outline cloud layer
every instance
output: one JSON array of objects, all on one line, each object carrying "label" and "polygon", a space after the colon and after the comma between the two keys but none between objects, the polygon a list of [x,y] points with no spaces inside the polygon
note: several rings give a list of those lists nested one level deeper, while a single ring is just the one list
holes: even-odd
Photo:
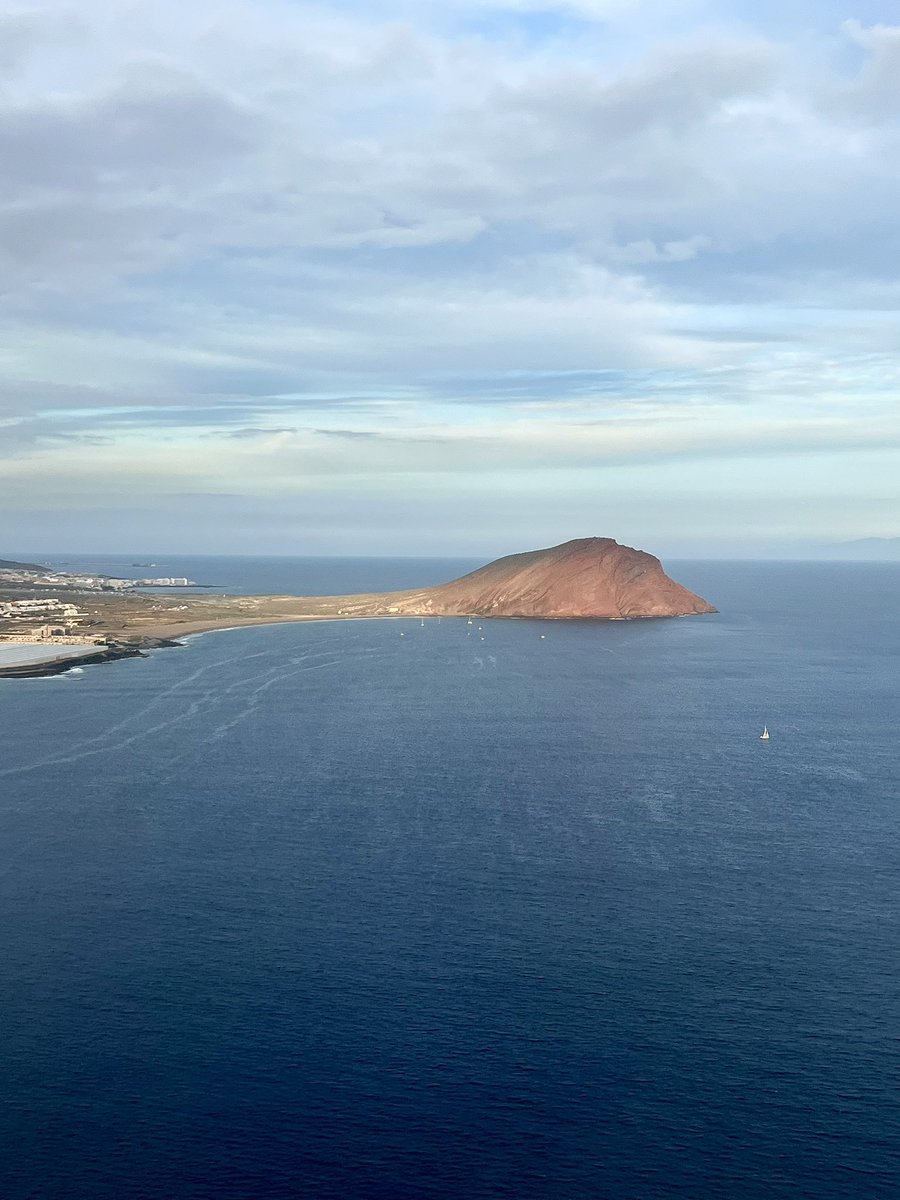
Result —
[{"label": "cloud layer", "polygon": [[[814,540],[899,532],[891,454],[898,450],[896,224],[900,121],[900,29],[822,2],[777,23],[752,16],[747,5],[607,0],[335,4],[261,0],[130,0],[0,4],[0,492],[10,548],[54,547],[56,506],[84,513],[82,532],[66,526],[70,549],[126,548],[135,505],[164,549],[173,505],[183,512],[184,549],[250,549],[239,533],[223,539],[215,497],[234,497],[268,516],[272,547],[301,551],[335,536],[334,550],[462,548],[454,524],[463,494],[506,514],[486,540],[529,542],[529,530],[620,533],[645,542],[673,537],[673,504],[699,543],[720,538],[724,511],[739,542],[773,493],[804,480],[772,536]],[[350,514],[357,505],[359,536],[335,531],[328,513]],[[861,497],[834,512],[831,496]],[[605,524],[633,513],[627,531]]]}]

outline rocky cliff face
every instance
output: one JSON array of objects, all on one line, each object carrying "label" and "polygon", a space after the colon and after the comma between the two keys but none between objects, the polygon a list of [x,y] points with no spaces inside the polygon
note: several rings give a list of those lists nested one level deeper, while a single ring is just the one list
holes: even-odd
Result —
[{"label": "rocky cliff face", "polygon": [[551,618],[610,618],[663,617],[715,612],[714,607],[668,577],[655,556],[624,546],[609,538],[583,538],[554,547],[501,558],[453,582],[420,591],[365,597],[345,597],[341,612],[364,614],[376,611],[401,615],[455,615]]}]

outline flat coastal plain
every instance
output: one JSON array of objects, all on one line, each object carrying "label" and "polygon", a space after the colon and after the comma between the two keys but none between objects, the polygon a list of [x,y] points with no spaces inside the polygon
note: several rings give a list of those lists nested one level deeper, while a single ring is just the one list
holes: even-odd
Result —
[{"label": "flat coastal plain", "polygon": [[362,594],[343,596],[247,596],[165,595],[148,596],[135,594],[93,597],[88,607],[90,615],[88,630],[94,630],[112,640],[172,639],[194,633],[226,628],[288,622],[414,615],[406,611],[403,602],[409,600],[410,592]]},{"label": "flat coastal plain", "polygon": [[88,612],[78,629],[82,644],[65,644],[59,641],[16,641],[16,622],[0,621],[0,658],[0,677],[25,677],[57,673],[81,663],[108,661],[140,654],[144,650],[178,644],[177,639],[195,633],[242,626],[379,615],[376,611],[360,612],[339,611],[339,598],[303,598],[286,596],[226,597],[128,594],[92,595],[86,605],[82,594],[76,597]]}]

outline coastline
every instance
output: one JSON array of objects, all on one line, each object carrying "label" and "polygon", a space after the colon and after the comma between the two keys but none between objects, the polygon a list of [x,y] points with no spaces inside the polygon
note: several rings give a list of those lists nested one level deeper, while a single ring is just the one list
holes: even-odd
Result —
[{"label": "coastline", "polygon": [[169,644],[178,644],[177,639],[194,634],[223,630],[283,623],[298,623],[310,621],[341,620],[352,619],[338,614],[304,614],[288,615],[275,614],[268,616],[242,618],[234,617],[215,619],[188,621],[181,623],[165,623],[147,628],[145,637],[167,641],[174,639]]},{"label": "coastline", "polygon": [[[62,655],[49,658],[0,667],[0,679],[24,679],[48,677],[58,675],[76,667],[99,664],[123,658],[143,656],[143,648],[122,645],[99,647],[96,652]],[[178,645],[172,641],[169,645]]]},{"label": "coastline", "polygon": [[54,649],[61,651],[45,658],[0,666],[0,679],[26,679],[56,676],[76,667],[101,664],[127,658],[144,657],[149,650],[181,647],[183,643],[179,639],[197,634],[271,624],[354,619],[340,615],[297,614],[266,617],[189,621],[149,627],[138,636],[111,641],[105,645],[99,645],[95,651],[72,647],[67,652],[61,647],[47,647],[49,656]]},{"label": "coastline", "polygon": [[[105,645],[99,645],[96,652],[76,651],[73,646],[69,652],[38,660],[0,667],[0,679],[25,679],[55,676],[79,666],[96,665],[128,658],[145,657],[150,650],[183,647],[183,638],[205,633],[278,624],[314,622],[438,618],[445,616],[464,620],[467,614],[407,613],[387,612],[355,613],[335,612],[280,614],[252,617],[226,617],[163,623],[144,627],[141,632],[130,635],[122,630]],[[584,618],[602,621],[667,620],[671,617],[630,617]],[[509,620],[572,620],[567,617],[498,617]],[[480,620],[492,620],[491,615],[472,613]]]},{"label": "coastline", "polygon": [[[24,678],[63,673],[79,663],[92,664],[143,655],[146,650],[181,644],[177,639],[200,633],[262,625],[328,620],[441,617],[564,620],[620,620],[664,618],[715,612],[715,607],[670,579],[654,556],[625,547],[608,538],[577,539],[548,549],[507,556],[446,584],[411,590],[331,595],[165,595],[124,594],[79,596],[80,608],[55,602],[61,610],[63,629],[43,626],[35,640],[46,638],[47,655],[43,660],[4,666],[0,659],[0,678]],[[75,632],[85,641],[99,643],[96,653],[69,650],[52,635]],[[10,603],[2,632],[15,637],[15,621],[32,611],[21,598]],[[64,628],[69,615],[76,617],[77,631]],[[37,612],[46,609],[47,602],[37,602]]]}]

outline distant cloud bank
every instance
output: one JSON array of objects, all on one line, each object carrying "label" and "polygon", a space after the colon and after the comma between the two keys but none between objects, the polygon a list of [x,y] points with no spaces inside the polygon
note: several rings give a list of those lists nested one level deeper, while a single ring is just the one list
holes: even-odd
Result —
[{"label": "distant cloud bank", "polygon": [[463,0],[348,2],[113,0],[0,1],[0,543],[15,551],[114,549],[483,552],[588,533],[611,534],[652,548],[745,549],[792,546],[900,534],[896,220],[900,150],[900,28],[824,0],[763,17],[741,2],[645,0]]}]

